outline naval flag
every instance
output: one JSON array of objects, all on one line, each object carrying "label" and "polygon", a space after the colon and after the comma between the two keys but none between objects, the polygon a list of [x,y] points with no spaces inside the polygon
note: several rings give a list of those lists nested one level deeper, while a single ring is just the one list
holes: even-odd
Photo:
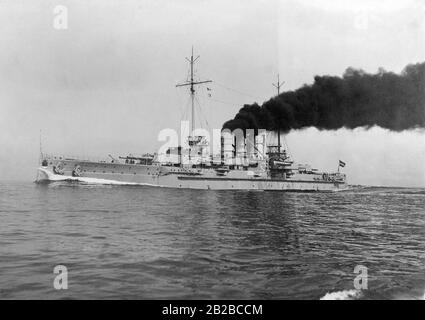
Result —
[{"label": "naval flag", "polygon": [[346,163],[340,160],[339,161],[339,166],[341,167],[345,167]]}]

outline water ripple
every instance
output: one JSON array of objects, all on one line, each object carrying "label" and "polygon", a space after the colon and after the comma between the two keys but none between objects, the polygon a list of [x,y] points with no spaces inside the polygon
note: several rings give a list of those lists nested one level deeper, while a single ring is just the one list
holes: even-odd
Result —
[{"label": "water ripple", "polygon": [[[360,188],[338,193],[302,193],[198,191],[126,186],[96,186],[62,182],[48,185],[20,184],[0,184],[0,299],[24,298],[61,299],[123,298],[230,299],[240,298],[281,299],[289,298],[308,299],[330,298],[373,299],[379,298],[394,299],[423,297],[425,286],[425,240],[423,236],[425,228],[425,190],[398,188]],[[53,267],[59,264],[67,265],[69,272],[69,289],[60,292],[53,289]],[[369,289],[359,294],[353,288],[354,268],[357,264],[368,267]]]}]

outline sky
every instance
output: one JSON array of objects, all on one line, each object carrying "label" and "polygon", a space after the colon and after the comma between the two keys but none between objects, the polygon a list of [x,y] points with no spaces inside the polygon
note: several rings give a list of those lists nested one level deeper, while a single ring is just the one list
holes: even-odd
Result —
[{"label": "sky", "polygon": [[[51,1],[0,0],[0,133],[0,180],[35,180],[39,156],[41,131],[43,153],[105,159],[109,153],[116,156],[156,151],[163,143],[157,140],[159,132],[166,128],[179,129],[180,121],[188,118],[188,89],[174,87],[187,79],[188,67],[185,57],[190,56],[192,45],[199,58],[196,65],[197,79],[212,79],[212,83],[198,89],[197,122],[209,128],[220,128],[225,121],[231,119],[245,103],[262,102],[277,93],[272,85],[279,73],[284,83],[282,90],[291,90],[312,82],[315,75],[342,75],[347,67],[360,68],[368,72],[376,72],[379,67],[399,73],[408,63],[425,62],[425,0],[392,1],[366,0],[351,1],[345,0],[200,0],[134,0]],[[425,187],[425,131],[421,130],[394,133],[380,128],[348,130],[344,129],[330,132],[310,128],[289,133],[286,137],[292,156],[297,162],[308,163],[320,169],[335,170],[340,159],[348,163],[344,170],[352,184],[418,187]],[[59,5],[66,6],[68,15],[68,28],[56,29],[54,8]]]}]

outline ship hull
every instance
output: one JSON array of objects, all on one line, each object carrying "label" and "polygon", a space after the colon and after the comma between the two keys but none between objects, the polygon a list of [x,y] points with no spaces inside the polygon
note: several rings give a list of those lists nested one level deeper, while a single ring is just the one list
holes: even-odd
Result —
[{"label": "ship hull", "polygon": [[[346,182],[334,181],[323,181],[309,175],[302,175],[289,179],[274,179],[264,175],[254,175],[254,171],[246,170],[237,170],[231,171],[225,176],[220,175],[212,168],[193,169],[158,165],[136,165],[104,163],[72,160],[63,160],[59,161],[51,161],[49,165],[38,169],[37,182],[61,181],[65,180],[89,183],[112,184],[141,185],[172,188],[218,190],[247,190],[294,191],[315,191],[326,192],[343,190],[347,188]],[[54,166],[60,162],[64,170],[60,174],[55,173]],[[77,165],[82,170],[78,177],[73,172]]]}]

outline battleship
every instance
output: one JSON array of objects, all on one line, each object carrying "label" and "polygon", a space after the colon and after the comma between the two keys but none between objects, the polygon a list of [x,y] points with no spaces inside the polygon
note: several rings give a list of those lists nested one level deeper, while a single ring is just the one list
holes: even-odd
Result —
[{"label": "battleship", "polygon": [[[141,185],[174,188],[215,190],[302,191],[339,191],[347,188],[346,175],[339,171],[346,164],[340,159],[337,172],[324,172],[304,164],[296,164],[282,142],[281,133],[262,130],[236,130],[232,132],[221,130],[219,154],[210,154],[211,145],[206,135],[195,135],[195,96],[197,86],[211,82],[211,80],[195,80],[194,71],[194,64],[199,57],[194,58],[193,50],[188,60],[190,67],[190,77],[186,82],[176,85],[176,87],[188,87],[191,98],[191,131],[182,145],[168,148],[164,153],[144,153],[138,156],[130,155],[115,157],[110,154],[108,160],[97,161],[45,154],[40,150],[40,165],[37,171],[36,182],[73,181],[107,184]],[[278,80],[276,87],[279,91],[281,85]]]}]

